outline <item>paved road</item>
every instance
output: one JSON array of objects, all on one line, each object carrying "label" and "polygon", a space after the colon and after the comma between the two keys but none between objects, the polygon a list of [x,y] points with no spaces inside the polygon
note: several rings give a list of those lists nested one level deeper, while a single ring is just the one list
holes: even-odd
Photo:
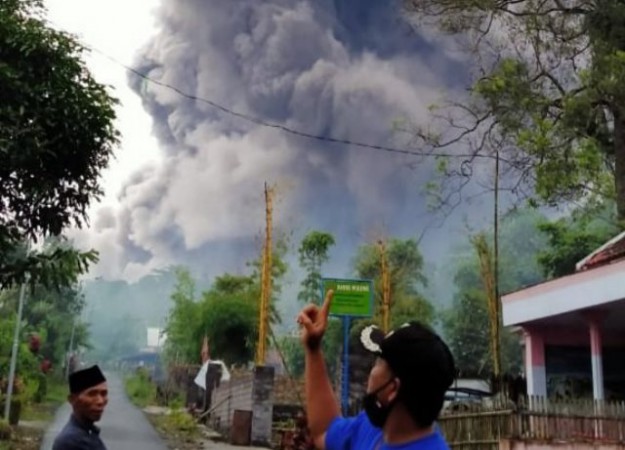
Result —
[{"label": "paved road", "polygon": [[[106,374],[109,386],[109,402],[102,420],[98,425],[102,429],[101,436],[108,450],[167,450],[166,446],[140,410],[130,403],[125,394],[121,379],[116,374]],[[50,450],[55,437],[68,420],[70,412],[69,406],[65,405],[57,413],[53,423],[47,431],[42,444],[41,450]]]}]

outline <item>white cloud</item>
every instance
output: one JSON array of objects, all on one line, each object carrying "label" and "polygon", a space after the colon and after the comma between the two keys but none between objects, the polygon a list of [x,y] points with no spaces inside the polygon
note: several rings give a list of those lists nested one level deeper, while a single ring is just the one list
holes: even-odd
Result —
[{"label": "white cloud", "polygon": [[[121,0],[46,0],[45,2],[52,25],[76,35],[83,43],[96,49],[128,66],[132,65],[137,52],[156,31],[154,16],[154,11],[158,4],[158,0],[125,1]],[[96,52],[91,52],[86,59],[88,66],[98,81],[112,87],[113,93],[121,102],[117,109],[118,117],[118,128],[122,135],[122,142],[110,167],[103,174],[105,197],[101,203],[91,209],[95,213],[101,204],[116,205],[118,193],[132,172],[142,165],[159,160],[158,143],[151,133],[152,118],[143,109],[140,97],[128,87],[127,72],[124,68]]]}]

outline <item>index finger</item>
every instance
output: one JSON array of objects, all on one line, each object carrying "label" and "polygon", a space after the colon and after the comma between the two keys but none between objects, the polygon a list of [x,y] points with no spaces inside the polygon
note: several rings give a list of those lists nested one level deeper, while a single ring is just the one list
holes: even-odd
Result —
[{"label": "index finger", "polygon": [[325,318],[327,318],[329,314],[330,308],[332,301],[334,292],[331,288],[326,293],[323,305],[321,309],[322,315]]}]

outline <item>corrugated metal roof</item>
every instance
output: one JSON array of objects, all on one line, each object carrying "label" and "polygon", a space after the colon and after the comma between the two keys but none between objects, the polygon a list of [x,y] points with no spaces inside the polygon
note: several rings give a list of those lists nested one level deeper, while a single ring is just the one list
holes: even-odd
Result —
[{"label": "corrugated metal roof", "polygon": [[625,258],[625,231],[603,245],[579,262],[577,263],[576,267],[577,271],[582,271],[592,269],[620,259]]}]

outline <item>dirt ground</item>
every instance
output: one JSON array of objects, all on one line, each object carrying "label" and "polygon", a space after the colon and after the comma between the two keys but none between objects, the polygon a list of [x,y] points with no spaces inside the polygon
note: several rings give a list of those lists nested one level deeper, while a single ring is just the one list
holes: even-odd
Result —
[{"label": "dirt ground", "polygon": [[13,429],[12,438],[8,441],[0,441],[0,450],[39,450],[43,439],[45,428],[37,426],[20,426]]},{"label": "dirt ground", "polygon": [[[236,450],[241,449],[220,440],[215,433],[201,426],[198,428],[197,432],[191,433],[181,433],[173,431],[168,426],[163,414],[153,414],[145,413],[149,420],[170,449],[174,450]],[[247,450],[260,450],[260,449],[252,447],[246,447]]]}]

